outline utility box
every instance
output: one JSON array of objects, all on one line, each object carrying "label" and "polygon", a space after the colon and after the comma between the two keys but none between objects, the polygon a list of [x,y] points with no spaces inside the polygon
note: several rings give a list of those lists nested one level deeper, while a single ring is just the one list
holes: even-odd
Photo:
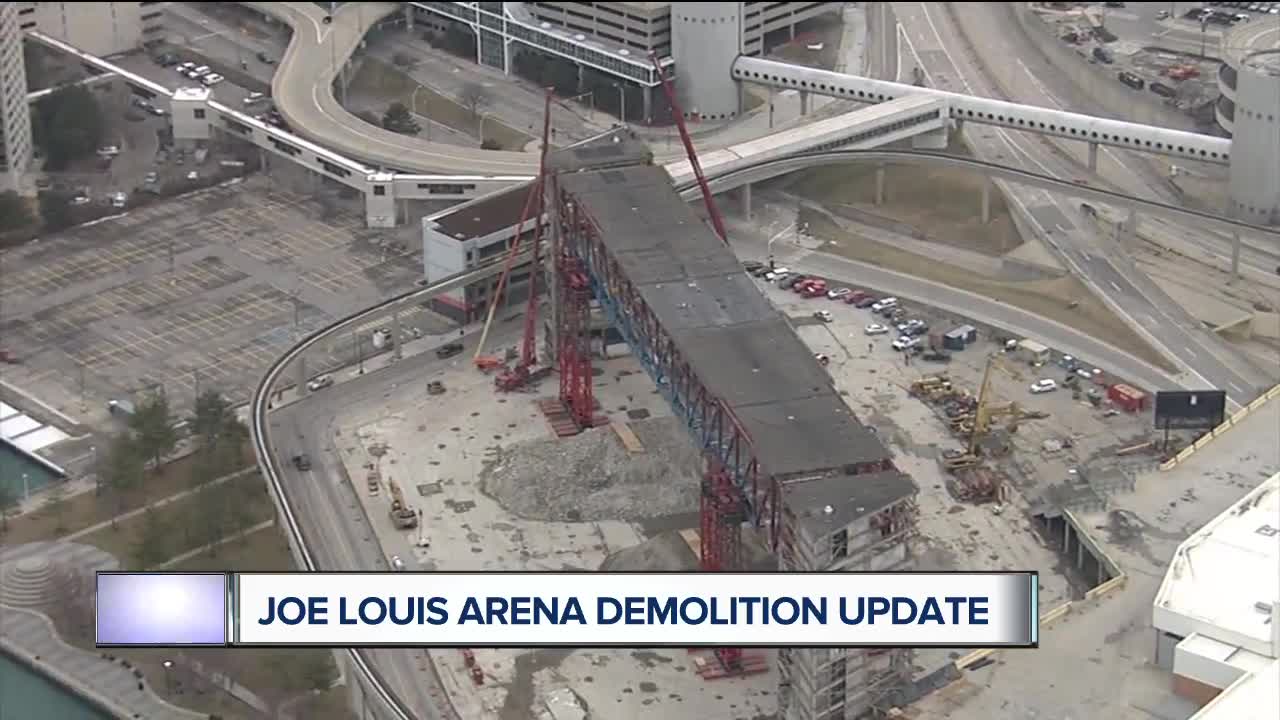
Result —
[{"label": "utility box", "polygon": [[1038,367],[1044,365],[1049,361],[1050,353],[1049,348],[1038,342],[1028,339],[1023,339],[1018,344],[1018,350],[1019,356],[1029,364]]},{"label": "utility box", "polygon": [[1109,387],[1107,391],[1107,397],[1113,404],[1127,412],[1136,413],[1145,410],[1147,403],[1147,394],[1127,384],[1116,384]]}]

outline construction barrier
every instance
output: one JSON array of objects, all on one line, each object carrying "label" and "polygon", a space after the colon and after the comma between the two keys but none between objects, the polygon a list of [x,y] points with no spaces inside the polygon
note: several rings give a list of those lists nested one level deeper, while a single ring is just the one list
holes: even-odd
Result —
[{"label": "construction barrier", "polygon": [[1189,446],[1159,466],[1160,471],[1168,471],[1187,459],[1197,451],[1228,431],[1236,424],[1242,421],[1261,408],[1268,402],[1280,396],[1280,385],[1276,385],[1229,417],[1221,424]]},{"label": "construction barrier", "polygon": [[[1127,575],[1121,573],[1087,592],[1084,599],[1077,601],[1067,601],[1040,615],[1039,622],[1041,629],[1073,612],[1079,605],[1082,610],[1085,606],[1094,604],[1105,595],[1122,587],[1127,583]],[[962,671],[999,652],[1000,648],[986,648],[973,651],[954,661],[954,665],[957,670]]]}]

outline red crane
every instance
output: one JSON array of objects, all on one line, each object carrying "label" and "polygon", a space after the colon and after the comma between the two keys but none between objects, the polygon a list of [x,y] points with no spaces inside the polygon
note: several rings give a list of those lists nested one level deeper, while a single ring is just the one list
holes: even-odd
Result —
[{"label": "red crane", "polygon": [[650,58],[657,72],[670,106],[673,118],[677,125],[688,158],[700,189],[715,232],[728,245],[728,237],[720,214],[697,157],[695,148],[685,124],[682,109],[676,97],[673,87],[664,72],[656,52],[650,52]]},{"label": "red crane", "polygon": [[531,187],[516,230],[516,235],[493,298],[491,298],[489,312],[475,360],[478,367],[485,369],[496,367],[499,363],[496,358],[481,355],[501,295],[506,287],[514,262],[521,250],[524,225],[532,217],[534,224],[532,243],[532,257],[524,331],[518,363],[514,368],[505,370],[494,380],[498,390],[509,391],[520,389],[531,379],[530,369],[536,362],[536,321],[538,312],[537,280],[540,273],[541,257],[541,244],[544,228],[541,218],[544,206],[544,190],[546,182],[546,163],[549,146],[551,104],[553,96],[551,90],[547,90],[544,111],[544,122],[539,171]]}]

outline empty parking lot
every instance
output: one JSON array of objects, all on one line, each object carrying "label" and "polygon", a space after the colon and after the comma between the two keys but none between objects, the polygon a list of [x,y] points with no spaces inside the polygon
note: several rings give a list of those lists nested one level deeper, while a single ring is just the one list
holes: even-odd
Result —
[{"label": "empty parking lot", "polygon": [[[162,388],[177,407],[188,407],[197,388],[217,387],[238,401],[246,400],[260,372],[299,336],[394,292],[410,288],[421,275],[418,255],[397,248],[417,246],[406,238],[364,228],[359,215],[314,198],[275,189],[268,178],[258,177],[162,202],[8,251],[0,258],[0,333],[24,362],[6,373],[6,380],[32,392],[69,414],[94,417],[109,399],[128,397],[146,389]],[[433,332],[446,328],[439,317],[420,311],[403,319],[405,328]],[[343,347],[333,357],[312,359],[313,366],[347,360],[357,349]]]}]

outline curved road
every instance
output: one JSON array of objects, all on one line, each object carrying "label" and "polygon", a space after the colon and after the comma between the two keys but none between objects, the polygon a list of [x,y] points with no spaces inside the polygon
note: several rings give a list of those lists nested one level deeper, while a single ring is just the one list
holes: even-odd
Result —
[{"label": "curved road", "polygon": [[531,175],[537,172],[538,154],[482,150],[429,142],[373,126],[344,109],[332,92],[334,77],[373,25],[402,8],[398,3],[376,2],[345,3],[337,9],[330,24],[323,22],[328,13],[314,2],[242,2],[246,6],[289,25],[294,31],[272,81],[272,96],[277,108],[294,132],[350,158],[378,163],[381,167],[428,174],[497,175]]}]

